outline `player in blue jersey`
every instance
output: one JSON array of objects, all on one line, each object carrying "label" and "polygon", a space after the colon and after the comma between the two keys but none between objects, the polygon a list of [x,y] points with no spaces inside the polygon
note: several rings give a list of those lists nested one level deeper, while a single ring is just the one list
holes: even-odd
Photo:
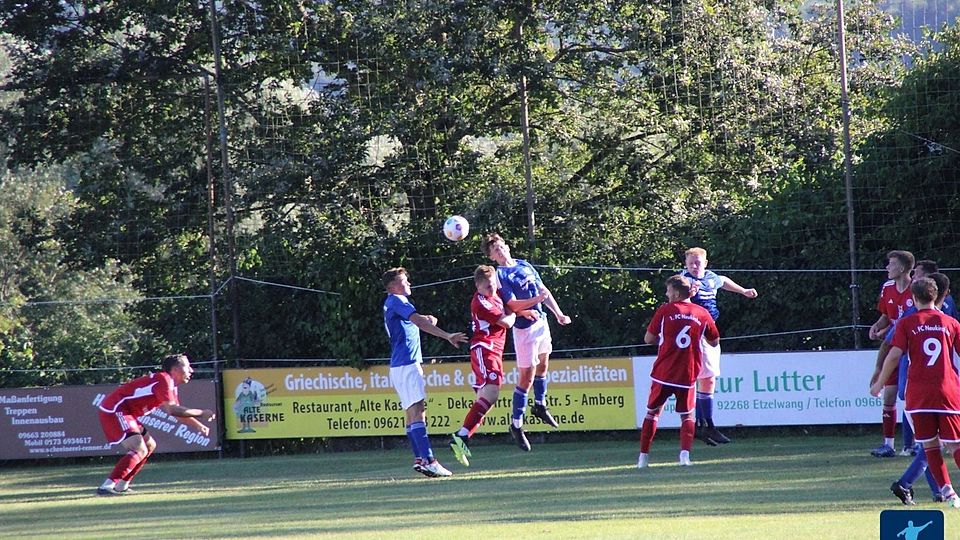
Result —
[{"label": "player in blue jersey", "polygon": [[550,328],[543,308],[544,304],[553,313],[560,325],[568,325],[572,319],[563,313],[554,297],[543,283],[536,269],[526,261],[512,258],[509,247],[500,235],[493,233],[486,236],[481,243],[483,253],[498,264],[497,273],[500,286],[498,292],[506,308],[518,315],[513,328],[513,340],[519,374],[519,379],[513,395],[513,407],[510,431],[515,441],[522,450],[529,451],[531,447],[522,427],[530,388],[534,390],[534,402],[530,412],[546,424],[556,428],[558,424],[548,409],[546,400],[547,386],[546,374],[552,346]]},{"label": "player in blue jersey", "polygon": [[[925,476],[932,493],[932,497],[935,502],[944,502],[944,497],[938,484],[929,470],[925,452],[922,447],[915,447],[913,460],[898,480],[891,484],[890,491],[906,505],[913,505],[914,494],[913,485],[921,475]],[[934,261],[920,261],[914,269],[914,280],[918,280],[924,277],[928,277],[936,283],[938,289],[935,306],[946,314],[956,319],[956,311],[952,314],[946,313],[947,301],[950,297],[949,290],[949,278],[942,273],[936,272],[927,274],[926,270],[938,268]],[[905,353],[901,356],[899,370],[899,383],[898,387],[900,400],[905,398],[904,394],[909,363],[909,356]],[[913,434],[909,421],[905,418],[903,425],[905,444],[906,446],[909,429],[909,439],[913,441]],[[896,323],[888,332],[884,342],[891,344]],[[912,306],[904,312],[904,316],[917,312],[916,306]]]},{"label": "player in blue jersey", "polygon": [[467,340],[463,332],[449,333],[436,326],[437,318],[431,315],[421,315],[409,300],[412,291],[406,270],[399,266],[385,272],[382,279],[387,295],[383,306],[384,322],[391,345],[390,378],[405,412],[406,432],[415,457],[413,469],[429,477],[450,476],[451,472],[442,466],[434,457],[430,441],[427,434],[425,409],[426,387],[422,369],[422,355],[420,341],[420,330],[444,339],[456,347]]},{"label": "player in blue jersey", "polygon": [[[694,295],[690,300],[706,309],[716,322],[720,316],[716,301],[717,292],[721,289],[738,293],[748,298],[755,298],[759,295],[756,290],[742,287],[728,277],[719,275],[707,269],[707,251],[697,246],[687,250],[684,255],[686,269],[680,274],[691,280]],[[731,441],[715,427],[713,417],[713,400],[716,378],[720,373],[720,348],[704,345],[703,368],[698,378],[698,387],[696,399],[697,438],[714,447],[719,443],[727,443]]]}]

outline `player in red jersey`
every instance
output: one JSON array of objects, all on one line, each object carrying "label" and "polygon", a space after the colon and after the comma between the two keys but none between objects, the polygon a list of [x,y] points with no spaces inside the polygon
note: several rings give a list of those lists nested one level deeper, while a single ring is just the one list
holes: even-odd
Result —
[{"label": "player in red jersey", "polygon": [[960,322],[936,309],[934,304],[938,291],[936,283],[931,278],[922,278],[911,284],[911,292],[918,311],[901,319],[896,326],[890,351],[884,361],[879,378],[871,385],[870,393],[876,397],[883,389],[885,378],[896,372],[901,355],[906,351],[909,359],[905,397],[908,417],[913,425],[916,440],[922,443],[930,470],[941,489],[941,493],[950,506],[960,509],[960,500],[952,487],[941,449],[952,454],[955,462],[960,466],[960,379],[953,357],[960,353]]},{"label": "player in red jersey", "polygon": [[[477,398],[468,412],[460,429],[452,435],[450,445],[457,460],[465,466],[469,466],[469,459],[472,455],[468,445],[470,438],[479,427],[487,413],[497,401],[503,380],[503,368],[502,359],[506,338],[506,330],[512,327],[517,317],[516,313],[506,314],[502,300],[497,293],[499,287],[496,270],[492,266],[482,265],[475,270],[474,278],[477,291],[473,296],[471,303],[471,313],[473,333],[470,342],[470,358],[475,381],[473,388],[477,394]],[[538,302],[542,302],[547,294],[542,292],[536,298]]]},{"label": "player in red jersey", "polygon": [[182,354],[167,355],[162,361],[162,371],[129,381],[104,398],[99,405],[100,421],[109,446],[120,444],[127,452],[117,463],[113,470],[97,491],[97,495],[118,495],[131,492],[129,484],[156,448],[156,441],[139,422],[138,418],[160,407],[167,414],[182,418],[206,436],[210,429],[196,418],[203,418],[209,422],[215,418],[214,410],[189,408],[179,405],[177,387],[188,382],[192,378],[193,369],[187,356]]},{"label": "player in red jersey", "polygon": [[706,309],[691,302],[691,281],[682,275],[675,275],[666,280],[666,294],[668,302],[658,308],[646,330],[644,342],[651,345],[659,342],[657,356],[651,371],[651,389],[647,406],[648,410],[641,427],[638,469],[648,466],[648,453],[657,428],[657,422],[663,406],[671,395],[676,396],[676,411],[681,415],[680,443],[681,449],[679,459],[680,465],[690,465],[689,452],[691,448],[695,430],[694,406],[695,402],[695,385],[702,366],[702,341],[714,347],[719,346],[719,333],[713,319]]},{"label": "player in red jersey", "polygon": [[[882,286],[877,308],[881,315],[869,330],[869,339],[882,340],[892,323],[896,322],[913,303],[910,287],[915,259],[912,253],[895,249],[887,254],[888,261],[886,268],[888,279]],[[883,444],[871,451],[871,455],[878,457],[895,457],[894,441],[897,421],[896,405],[898,378],[897,373],[893,373],[889,379],[884,381],[884,389],[882,395],[882,422]],[[877,380],[883,362],[889,351],[889,344],[881,341],[876,361],[876,365],[870,381],[871,387]]]}]

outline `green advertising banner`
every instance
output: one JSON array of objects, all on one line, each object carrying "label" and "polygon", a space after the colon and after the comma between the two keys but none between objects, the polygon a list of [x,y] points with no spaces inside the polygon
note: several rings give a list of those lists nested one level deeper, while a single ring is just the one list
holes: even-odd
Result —
[{"label": "green advertising banner", "polygon": [[[227,440],[250,439],[400,435],[405,431],[404,414],[390,381],[388,365],[361,370],[345,367],[306,367],[225,370],[223,374],[224,388],[224,419]],[[550,360],[548,404],[562,431],[636,429],[633,366],[630,358]],[[433,433],[451,432],[459,428],[475,397],[471,385],[475,377],[468,363],[423,364],[427,387],[428,429]],[[507,432],[513,389],[519,376],[514,362],[505,362],[502,394],[479,430],[484,433]],[[550,430],[534,417],[527,414],[525,429],[532,431]]]}]

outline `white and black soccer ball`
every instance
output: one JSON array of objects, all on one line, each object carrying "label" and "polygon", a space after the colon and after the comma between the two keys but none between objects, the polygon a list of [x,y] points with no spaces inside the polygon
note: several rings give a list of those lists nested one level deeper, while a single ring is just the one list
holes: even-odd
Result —
[{"label": "white and black soccer ball", "polygon": [[454,215],[447,218],[443,226],[443,232],[445,237],[452,242],[460,241],[467,237],[469,233],[469,222],[463,217],[459,215]]}]

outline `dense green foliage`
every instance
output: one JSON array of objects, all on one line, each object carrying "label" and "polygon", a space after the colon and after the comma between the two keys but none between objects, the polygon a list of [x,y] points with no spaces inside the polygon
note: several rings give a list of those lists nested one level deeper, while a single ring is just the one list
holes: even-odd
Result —
[{"label": "dense green foliage", "polygon": [[[460,244],[444,243],[438,233],[444,215],[463,213],[477,232],[500,230],[513,241],[515,254],[535,262],[575,324],[555,331],[557,350],[635,345],[659,297],[665,273],[571,268],[582,266],[677,268],[685,246],[705,245],[713,267],[779,270],[842,269],[849,266],[834,12],[777,1],[598,1],[312,2],[281,0],[218,3],[228,164],[220,161],[210,15],[206,2],[0,2],[0,27],[7,57],[0,121],[7,131],[0,199],[2,367],[47,368],[150,364],[166,346],[202,358],[378,358],[388,354],[380,317],[382,270],[399,264],[410,268],[415,284],[464,278],[481,262],[478,235]],[[938,258],[960,242],[949,218],[929,220],[955,214],[958,100],[956,30],[937,35],[938,48],[924,51],[890,33],[896,22],[869,1],[850,7],[851,101],[857,154],[857,266],[871,267],[893,246]],[[844,325],[845,330],[729,344],[731,350],[851,346],[850,277],[842,272],[801,274],[733,274],[739,283],[761,289],[760,301],[723,297],[721,329],[734,336]],[[416,303],[451,328],[466,328],[469,280],[416,290]],[[524,239],[527,222],[519,111],[521,75],[528,83],[537,240]],[[39,307],[29,302],[102,298],[184,297],[188,299]],[[223,289],[230,265],[228,235],[235,245],[237,272],[242,277],[323,291],[313,292],[238,280]],[[882,275],[859,276],[865,320]],[[61,382],[64,372],[32,373],[35,383]],[[446,344],[427,339],[427,354],[452,354]],[[944,197],[911,197],[915,185]],[[228,229],[227,197],[234,203],[235,227]],[[32,382],[2,374],[0,384]],[[211,306],[215,306],[218,332],[212,335]],[[210,179],[217,182],[210,214]],[[636,353],[628,347],[601,354]]]}]

